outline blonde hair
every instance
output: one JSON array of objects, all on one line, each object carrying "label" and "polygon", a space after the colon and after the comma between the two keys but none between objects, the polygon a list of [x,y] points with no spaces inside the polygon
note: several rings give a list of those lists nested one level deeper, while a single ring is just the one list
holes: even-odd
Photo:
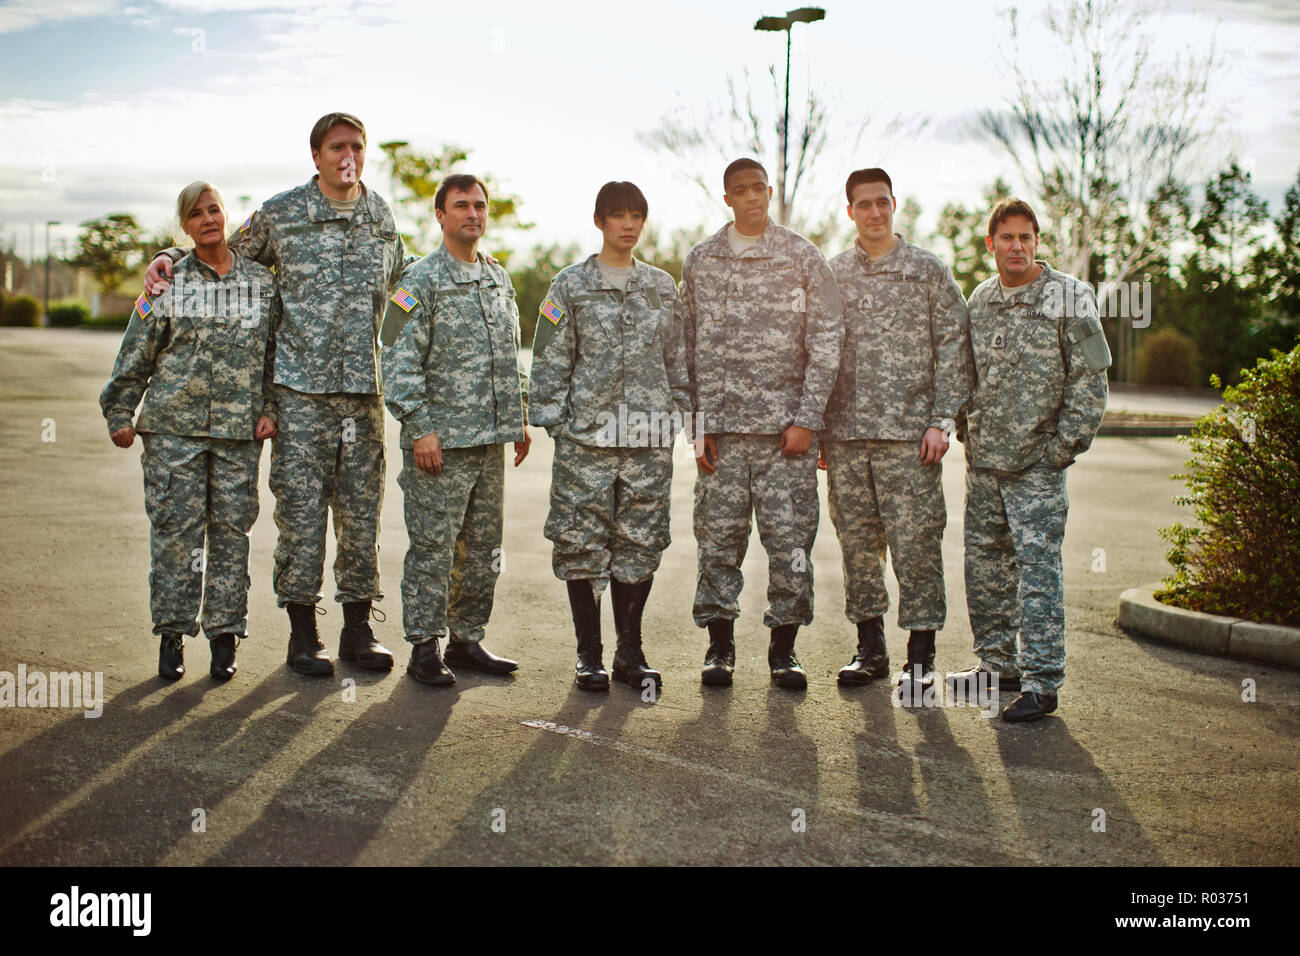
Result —
[{"label": "blonde hair", "polygon": [[213,185],[204,181],[195,181],[186,186],[178,196],[176,208],[176,215],[180,231],[179,239],[188,241],[188,236],[183,229],[189,214],[196,206],[202,194],[210,190],[228,219],[228,213],[226,205],[220,191]]}]

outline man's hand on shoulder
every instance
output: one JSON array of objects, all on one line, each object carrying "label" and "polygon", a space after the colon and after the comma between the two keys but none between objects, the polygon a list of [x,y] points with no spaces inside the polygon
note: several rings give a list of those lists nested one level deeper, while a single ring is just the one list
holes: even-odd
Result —
[{"label": "man's hand on shoulder", "polygon": [[161,253],[152,260],[145,274],[144,290],[147,295],[154,295],[163,293],[169,288],[171,279],[173,275],[173,264],[171,258],[165,253]]}]

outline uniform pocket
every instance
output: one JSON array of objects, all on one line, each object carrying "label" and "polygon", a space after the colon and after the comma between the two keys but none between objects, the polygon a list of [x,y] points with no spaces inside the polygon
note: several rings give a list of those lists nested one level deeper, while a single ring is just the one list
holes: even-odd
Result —
[{"label": "uniform pocket", "polygon": [[170,469],[163,463],[146,454],[142,458],[142,467],[144,475],[144,500],[146,513],[153,527],[161,531],[168,530],[175,524],[175,508],[170,491],[172,478]]}]

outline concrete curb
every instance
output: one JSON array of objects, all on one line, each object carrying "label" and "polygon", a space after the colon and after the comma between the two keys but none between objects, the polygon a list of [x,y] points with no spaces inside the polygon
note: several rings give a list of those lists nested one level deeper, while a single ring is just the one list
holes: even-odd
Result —
[{"label": "concrete curb", "polygon": [[1193,425],[1127,424],[1114,423],[1100,425],[1097,435],[1103,437],[1138,437],[1142,438],[1159,437],[1172,437],[1191,434],[1193,430]]},{"label": "concrete curb", "polygon": [[1196,650],[1300,669],[1300,629],[1192,611],[1159,602],[1154,597],[1156,585],[1125,590],[1119,597],[1117,623],[1121,628]]}]

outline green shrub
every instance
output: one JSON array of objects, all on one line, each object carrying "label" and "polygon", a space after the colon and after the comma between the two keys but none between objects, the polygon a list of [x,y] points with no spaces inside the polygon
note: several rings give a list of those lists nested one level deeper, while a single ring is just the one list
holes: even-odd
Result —
[{"label": "green shrub", "polygon": [[83,323],[86,327],[98,329],[120,330],[126,328],[132,316],[131,312],[126,313],[108,314],[90,317]]},{"label": "green shrub", "polygon": [[46,315],[46,325],[53,327],[74,327],[89,321],[91,317],[89,311],[85,306],[78,303],[64,303],[51,306]]},{"label": "green shrub", "polygon": [[1196,346],[1190,338],[1173,328],[1162,328],[1146,336],[1138,352],[1136,378],[1139,385],[1192,387],[1204,384],[1198,375]]},{"label": "green shrub", "polygon": [[[1222,391],[1226,403],[1199,419],[1192,434],[1179,439],[1191,446],[1192,454],[1179,478],[1185,480],[1189,494],[1174,497],[1174,503],[1191,507],[1200,526],[1189,527],[1178,523],[1159,532],[1171,546],[1165,555],[1174,569],[1156,596],[1160,600],[1194,610],[1300,627],[1300,587],[1296,587],[1300,558],[1300,346],[1285,354],[1274,350],[1272,360],[1259,359],[1254,370],[1245,370],[1240,384]],[[1216,389],[1222,385],[1216,375],[1211,378]]]},{"label": "green shrub", "polygon": [[21,295],[9,299],[4,303],[3,312],[0,316],[0,325],[16,327],[38,327],[41,308],[37,300],[31,296]]}]

